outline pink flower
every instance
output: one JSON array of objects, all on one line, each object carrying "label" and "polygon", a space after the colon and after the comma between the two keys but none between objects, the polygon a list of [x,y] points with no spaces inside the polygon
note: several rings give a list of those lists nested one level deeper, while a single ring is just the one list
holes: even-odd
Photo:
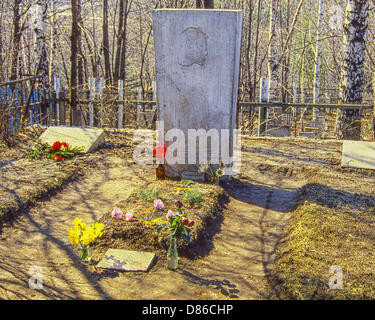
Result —
[{"label": "pink flower", "polygon": [[175,215],[172,210],[169,210],[167,214],[167,218],[169,219],[175,216]]},{"label": "pink flower", "polygon": [[182,218],[184,219],[181,219],[181,224],[183,225],[187,225],[189,222],[190,221],[186,218]]},{"label": "pink flower", "polygon": [[165,209],[164,208],[164,202],[163,204],[162,200],[158,199],[155,199],[154,202],[154,207],[159,210]]},{"label": "pink flower", "polygon": [[115,207],[112,212],[112,217],[118,220],[121,220],[123,215],[123,213],[119,208]]},{"label": "pink flower", "polygon": [[124,219],[128,222],[131,222],[134,218],[134,212],[133,210],[129,210],[126,214],[126,219]]}]

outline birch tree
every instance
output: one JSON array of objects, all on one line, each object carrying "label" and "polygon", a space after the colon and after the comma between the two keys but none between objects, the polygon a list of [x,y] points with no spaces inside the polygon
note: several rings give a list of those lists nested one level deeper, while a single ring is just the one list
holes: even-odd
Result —
[{"label": "birch tree", "polygon": [[37,60],[39,73],[38,71],[39,85],[45,90],[49,87],[49,68],[47,48],[47,34],[48,12],[48,0],[37,0],[35,7],[35,18],[34,23],[35,41],[36,39],[35,48],[35,55]]},{"label": "birch tree", "polygon": [[[366,39],[368,26],[369,4],[369,0],[347,0],[344,27],[343,43],[345,50],[344,59],[341,73],[340,94],[339,99],[342,104],[358,103],[362,103],[364,72],[364,65],[366,49]],[[337,114],[335,131],[337,139],[344,139],[353,138],[350,133],[349,129],[351,120],[349,116],[341,110],[338,110]]]},{"label": "birch tree", "polygon": [[[319,13],[318,21],[317,26],[317,39],[315,57],[314,81],[313,96],[313,103],[315,104],[319,103],[320,87],[320,76],[321,64],[322,46],[322,42],[321,40],[323,23],[324,11],[325,0],[320,0]],[[313,112],[313,118],[316,120],[319,114],[319,109],[314,107]]]},{"label": "birch tree", "polygon": [[277,84],[279,83],[278,64],[276,56],[276,46],[277,42],[276,35],[276,14],[277,10],[278,0],[271,0],[269,8],[269,36],[268,59],[268,67],[269,89],[269,101],[274,101],[277,96]]},{"label": "birch tree", "polygon": [[71,110],[73,111],[77,109],[77,75],[78,53],[78,31],[79,25],[78,27],[79,11],[79,0],[71,0],[72,25],[71,32],[71,56],[70,89],[70,98]]},{"label": "birch tree", "polygon": [[104,62],[105,78],[108,83],[112,83],[111,78],[111,74],[110,53],[109,41],[108,20],[108,0],[103,0],[102,5],[102,24],[103,38],[102,51],[103,49]]}]

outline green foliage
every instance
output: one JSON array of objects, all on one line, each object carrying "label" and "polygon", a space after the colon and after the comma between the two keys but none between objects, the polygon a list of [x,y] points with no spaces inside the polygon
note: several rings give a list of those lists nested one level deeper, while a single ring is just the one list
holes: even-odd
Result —
[{"label": "green foliage", "polygon": [[182,178],[181,183],[184,188],[190,187],[194,182],[191,180],[183,179]]},{"label": "green foliage", "polygon": [[50,145],[47,143],[43,143],[39,140],[37,140],[33,148],[27,152],[29,153],[26,154],[26,158],[35,159],[33,160],[38,160],[48,155],[50,149]]},{"label": "green foliage", "polygon": [[177,238],[181,238],[188,243],[192,242],[191,241],[190,233],[190,229],[188,228],[187,223],[183,223],[184,220],[189,220],[186,218],[186,214],[183,213],[182,215],[175,215],[169,219],[169,222],[164,224],[160,224],[158,227],[158,233],[162,232],[162,230],[167,229],[171,230],[170,231],[170,235],[172,236],[176,236]]},{"label": "green foliage", "polygon": [[197,189],[190,189],[192,190],[187,190],[184,195],[184,200],[188,202],[189,202],[190,205],[195,205],[193,204],[198,203],[202,201],[202,192]]},{"label": "green foliage", "polygon": [[152,191],[146,190],[142,190],[139,192],[139,196],[142,200],[147,201],[152,201],[156,199],[166,200],[165,199],[165,198],[162,194],[158,188],[154,188]]},{"label": "green foliage", "polygon": [[55,149],[47,143],[43,143],[38,139],[32,149],[28,151],[25,157],[36,160],[40,159],[45,158],[52,160],[56,157],[61,157],[61,160],[66,159],[73,158],[77,154],[83,152],[83,146],[77,147],[72,147],[65,143],[64,142],[65,146],[59,142],[54,143],[61,145]]}]

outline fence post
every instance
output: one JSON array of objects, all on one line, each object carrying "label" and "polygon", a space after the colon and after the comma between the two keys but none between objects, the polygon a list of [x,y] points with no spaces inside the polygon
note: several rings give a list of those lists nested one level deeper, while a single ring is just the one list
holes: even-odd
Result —
[{"label": "fence post", "polygon": [[20,103],[19,94],[19,88],[15,88],[14,94],[15,92],[15,97],[16,115],[15,113],[16,121],[16,129],[18,133],[20,130],[20,124],[19,107]]},{"label": "fence post", "polygon": [[56,120],[56,125],[60,126],[60,106],[59,102],[60,94],[60,77],[56,76],[55,75],[54,82],[54,87],[56,98],[56,108],[55,112],[56,116],[55,122]]},{"label": "fence post", "polygon": [[9,108],[9,118],[10,130],[10,134],[14,134],[13,116],[12,99],[12,90],[9,84],[7,87],[7,101]]},{"label": "fence post", "polygon": [[[298,103],[298,85],[295,83],[293,83],[293,101],[294,103]],[[293,116],[296,117],[297,113],[297,108],[293,107]]]},{"label": "fence post", "polygon": [[89,102],[90,100],[89,109],[89,126],[92,127],[94,126],[94,108],[95,90],[96,86],[95,85],[95,78],[91,77],[89,79],[89,91],[90,89],[89,96]]},{"label": "fence post", "polygon": [[124,80],[118,80],[118,88],[119,94],[118,103],[118,129],[122,129],[123,127],[123,121],[124,99]]},{"label": "fence post", "polygon": [[154,79],[152,82],[153,94],[153,98],[152,96],[153,101],[156,101],[157,100],[157,96],[156,93],[157,95],[156,86],[156,82]]},{"label": "fence post", "polygon": [[[101,100],[102,98],[103,88],[103,78],[99,78],[101,79],[96,79],[96,88],[99,95],[99,99]],[[100,101],[100,108],[99,114],[100,124],[100,128],[104,127],[103,126],[103,106],[102,101]]]},{"label": "fence post", "polygon": [[156,121],[158,117],[157,110],[157,98],[156,81],[154,80],[152,81],[153,95],[152,100],[156,102],[155,103],[152,108],[152,114],[150,120],[152,127],[154,123],[154,121]]},{"label": "fence post", "polygon": [[[141,110],[143,106],[140,104],[138,105],[137,106],[137,114],[136,118],[137,126],[137,128],[140,120],[140,118]],[[140,86],[137,90],[138,94],[137,100],[140,101],[142,100],[142,90]]]},{"label": "fence post", "polygon": [[[258,128],[258,136],[260,136],[267,131],[267,107],[261,107],[260,105],[259,109]],[[269,100],[269,79],[267,78],[262,78],[261,82],[260,91],[260,102],[268,102]]]}]

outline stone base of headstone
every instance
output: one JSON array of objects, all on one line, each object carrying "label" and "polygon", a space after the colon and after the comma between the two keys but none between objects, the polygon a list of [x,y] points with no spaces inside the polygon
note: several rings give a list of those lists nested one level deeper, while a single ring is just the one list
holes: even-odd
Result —
[{"label": "stone base of headstone", "polygon": [[205,182],[205,175],[203,174],[199,174],[198,172],[190,171],[184,171],[183,173],[182,171],[181,178],[183,179],[190,180],[198,182]]}]

